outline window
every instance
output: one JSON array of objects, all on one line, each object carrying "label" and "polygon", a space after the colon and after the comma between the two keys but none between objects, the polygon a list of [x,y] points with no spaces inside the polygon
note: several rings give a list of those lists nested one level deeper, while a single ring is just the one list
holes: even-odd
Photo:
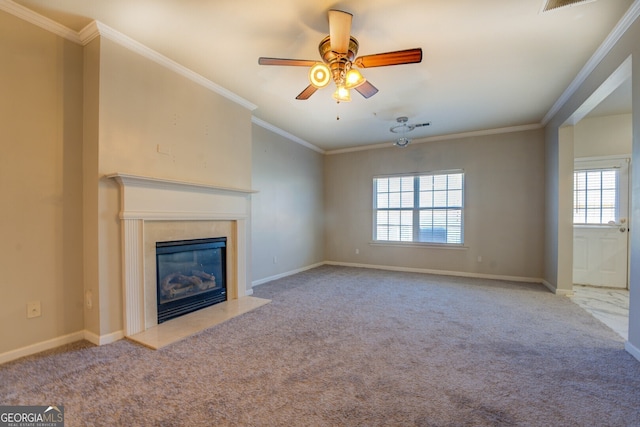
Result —
[{"label": "window", "polygon": [[374,194],[374,241],[416,242],[454,244],[463,244],[463,198],[464,176],[463,172],[383,177],[373,178]]},{"label": "window", "polygon": [[618,169],[591,169],[589,170],[574,170],[574,224],[581,224],[600,225],[607,224],[611,221],[616,222],[618,207],[617,193],[618,177]]}]

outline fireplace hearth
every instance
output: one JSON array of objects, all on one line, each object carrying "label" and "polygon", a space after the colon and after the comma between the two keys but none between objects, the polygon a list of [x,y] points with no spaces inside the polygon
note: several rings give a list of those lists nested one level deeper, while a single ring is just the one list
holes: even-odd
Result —
[{"label": "fireplace hearth", "polygon": [[226,237],[160,242],[156,242],[157,298],[157,319],[159,323],[227,300],[226,273]]}]

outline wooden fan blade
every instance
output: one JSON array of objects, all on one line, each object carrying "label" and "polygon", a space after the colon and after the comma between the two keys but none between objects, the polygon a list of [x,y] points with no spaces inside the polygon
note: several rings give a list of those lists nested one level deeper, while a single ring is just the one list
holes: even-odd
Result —
[{"label": "wooden fan blade", "polygon": [[355,90],[360,93],[363,97],[367,99],[374,95],[378,92],[378,89],[374,86],[368,81],[365,81],[364,83],[359,86],[356,87]]},{"label": "wooden fan blade", "polygon": [[310,60],[290,59],[276,58],[264,57],[260,57],[258,61],[259,65],[268,65],[291,66],[306,66],[310,67],[319,61]]},{"label": "wooden fan blade", "polygon": [[331,9],[328,13],[330,36],[331,50],[338,53],[347,54],[349,45],[352,19],[352,14],[343,11]]},{"label": "wooden fan blade", "polygon": [[415,63],[420,63],[422,60],[422,48],[415,48],[406,50],[383,53],[363,56],[356,58],[353,64],[361,68],[366,68],[383,66],[396,65]]},{"label": "wooden fan blade", "polygon": [[312,85],[310,85],[302,91],[296,98],[296,99],[301,100],[306,100],[317,91],[317,88]]}]

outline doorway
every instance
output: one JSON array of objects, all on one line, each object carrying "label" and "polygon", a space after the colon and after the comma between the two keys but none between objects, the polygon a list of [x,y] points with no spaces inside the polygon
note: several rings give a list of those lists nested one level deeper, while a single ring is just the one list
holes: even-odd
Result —
[{"label": "doorway", "polygon": [[629,239],[631,194],[630,187],[630,177],[633,172],[632,155],[633,130],[632,111],[631,58],[629,57],[618,68],[576,111],[565,124],[572,127],[574,151],[573,226],[573,301],[628,340],[630,243]]},{"label": "doorway", "polygon": [[572,127],[574,155],[573,221],[573,284],[579,284],[628,289],[629,281],[629,211],[630,201],[629,180],[633,167],[631,163],[633,134],[632,125],[632,57],[628,57],[574,113],[564,125]]},{"label": "doorway", "polygon": [[[629,211],[629,171],[630,157],[612,157],[608,158],[575,158],[573,202],[573,229],[574,233],[573,280],[574,285],[585,285],[614,288],[628,289],[629,279],[629,229],[628,225]],[[595,118],[601,123],[609,119]]]}]

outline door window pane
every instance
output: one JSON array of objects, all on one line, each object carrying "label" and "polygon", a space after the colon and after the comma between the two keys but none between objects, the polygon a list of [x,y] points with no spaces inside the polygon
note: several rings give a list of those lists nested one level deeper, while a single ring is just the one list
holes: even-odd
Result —
[{"label": "door window pane", "polygon": [[598,169],[594,170],[578,170],[574,172],[574,204],[573,215],[575,224],[579,224],[602,225],[617,221],[618,199],[618,173],[617,169]]}]

